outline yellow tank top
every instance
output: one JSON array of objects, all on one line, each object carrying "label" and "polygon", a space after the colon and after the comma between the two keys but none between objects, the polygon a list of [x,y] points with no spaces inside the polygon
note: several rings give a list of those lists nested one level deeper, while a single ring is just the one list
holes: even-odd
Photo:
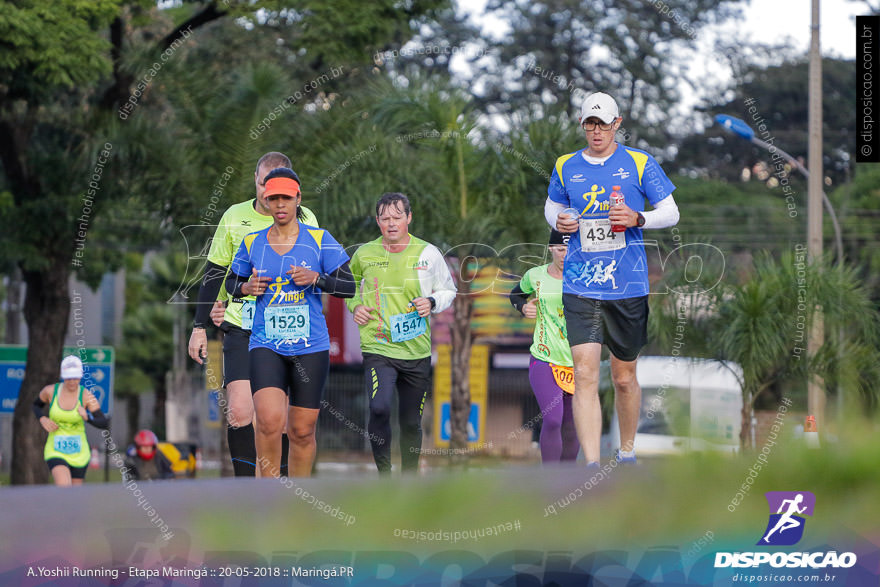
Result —
[{"label": "yellow tank top", "polygon": [[61,458],[73,467],[85,467],[89,462],[91,454],[85,431],[85,424],[83,419],[77,411],[78,407],[82,405],[82,398],[85,387],[80,386],[77,402],[71,410],[62,409],[58,403],[59,389],[60,384],[55,384],[48,417],[58,425],[58,429],[49,434],[44,450],[44,459]]}]

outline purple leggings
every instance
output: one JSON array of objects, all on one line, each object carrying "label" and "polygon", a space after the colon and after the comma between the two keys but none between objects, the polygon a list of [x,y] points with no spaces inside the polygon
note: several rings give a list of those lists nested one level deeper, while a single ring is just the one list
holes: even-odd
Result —
[{"label": "purple leggings", "polygon": [[531,357],[529,368],[529,380],[543,417],[543,421],[539,438],[542,462],[575,461],[580,448],[575,429],[572,408],[572,395],[564,392],[556,383],[549,363]]}]

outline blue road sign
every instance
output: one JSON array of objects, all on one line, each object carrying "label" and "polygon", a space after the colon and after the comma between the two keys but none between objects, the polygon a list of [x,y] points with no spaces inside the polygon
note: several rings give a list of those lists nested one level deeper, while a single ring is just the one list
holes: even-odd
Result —
[{"label": "blue road sign", "polygon": [[[468,438],[468,442],[476,442],[480,439],[479,430],[479,411],[480,405],[477,403],[471,403],[467,428]],[[451,420],[450,416],[451,410],[449,401],[441,404],[441,424],[440,439],[443,441],[449,441],[451,437]]]}]

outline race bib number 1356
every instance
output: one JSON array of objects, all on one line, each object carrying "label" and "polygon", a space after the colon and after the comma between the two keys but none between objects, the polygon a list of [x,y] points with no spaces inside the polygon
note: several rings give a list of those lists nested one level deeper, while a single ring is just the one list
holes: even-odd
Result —
[{"label": "race bib number 1356", "polygon": [[81,438],[77,435],[56,435],[54,438],[54,448],[57,452],[70,455],[79,453],[81,449]]}]

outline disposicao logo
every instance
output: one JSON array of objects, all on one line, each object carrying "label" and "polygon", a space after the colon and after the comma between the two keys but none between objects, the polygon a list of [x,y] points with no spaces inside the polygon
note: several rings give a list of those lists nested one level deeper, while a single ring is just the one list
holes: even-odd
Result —
[{"label": "disposicao logo", "polygon": [[816,498],[813,493],[807,491],[791,492],[777,492],[765,493],[770,510],[769,522],[762,538],[758,541],[756,545],[791,546],[800,541],[803,535],[806,521],[803,515],[813,516]]},{"label": "disposicao logo", "polygon": [[[806,522],[805,516],[813,516],[816,500],[815,495],[807,491],[781,492],[783,491],[765,493],[770,512],[766,528],[757,544],[759,546],[791,546],[796,544],[802,539]],[[850,568],[856,564],[857,556],[851,552],[838,553],[834,551],[824,552],[717,552],[715,558],[714,567],[754,568],[766,563],[775,568],[827,568]]]}]

